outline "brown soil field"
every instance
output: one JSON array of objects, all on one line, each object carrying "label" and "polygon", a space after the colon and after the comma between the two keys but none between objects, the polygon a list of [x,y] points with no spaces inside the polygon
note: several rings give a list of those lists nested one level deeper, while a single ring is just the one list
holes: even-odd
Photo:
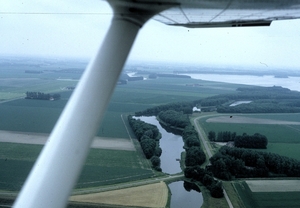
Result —
[{"label": "brown soil field", "polygon": [[288,125],[300,125],[300,122],[285,121],[279,120],[266,119],[252,118],[240,116],[231,116],[233,117],[227,116],[219,116],[217,117],[213,117],[206,120],[206,122],[217,123],[239,123],[258,124],[270,124],[275,125],[273,124]]},{"label": "brown soil field", "polygon": [[[4,131],[0,131],[0,142],[16,143],[25,144],[36,144],[43,145],[45,144],[47,140],[49,135],[43,134],[34,133],[18,132]],[[115,138],[95,137],[91,147],[93,148],[102,149],[109,149],[120,150],[135,151],[135,148],[133,144],[129,139]]]},{"label": "brown soil field", "polygon": [[151,207],[156,208],[165,207],[167,203],[168,199],[168,190],[167,185],[163,182],[158,183],[141,186],[123,189],[98,193],[87,194],[83,195],[77,195],[71,196],[69,200],[75,202],[82,202],[96,204],[101,204],[120,205],[124,206]]},{"label": "brown soil field", "polygon": [[300,192],[300,180],[248,180],[246,182],[253,193],[254,192]]}]

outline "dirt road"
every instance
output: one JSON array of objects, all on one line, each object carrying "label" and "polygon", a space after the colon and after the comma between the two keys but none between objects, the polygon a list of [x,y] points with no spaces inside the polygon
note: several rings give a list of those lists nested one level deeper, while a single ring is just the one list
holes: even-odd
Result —
[{"label": "dirt road", "polygon": [[[49,135],[45,134],[31,133],[23,132],[1,131],[0,132],[0,142],[16,143],[25,144],[34,144],[43,145],[47,142],[48,138]],[[92,148],[103,149],[124,150],[131,151],[135,151],[135,148],[133,144],[130,139],[118,138],[96,137],[95,138],[91,146]]]}]

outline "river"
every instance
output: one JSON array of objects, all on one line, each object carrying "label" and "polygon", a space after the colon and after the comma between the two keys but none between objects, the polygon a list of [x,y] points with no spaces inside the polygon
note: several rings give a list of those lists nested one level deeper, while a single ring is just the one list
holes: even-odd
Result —
[{"label": "river", "polygon": [[[176,135],[172,133],[167,132],[160,124],[154,116],[148,117],[143,116],[137,118],[143,121],[155,125],[158,129],[162,136],[160,140],[160,146],[162,149],[162,155],[160,155],[162,172],[170,174],[173,174],[181,172],[180,163],[177,159],[181,159],[181,153],[185,150],[183,149],[184,143],[180,135]],[[189,188],[193,185],[182,181],[177,181],[179,182],[174,182],[168,185],[170,189],[172,194],[171,201],[171,208],[183,208],[181,207],[197,208],[201,207],[203,203],[203,199],[202,195],[199,190],[194,190],[198,188]]]}]

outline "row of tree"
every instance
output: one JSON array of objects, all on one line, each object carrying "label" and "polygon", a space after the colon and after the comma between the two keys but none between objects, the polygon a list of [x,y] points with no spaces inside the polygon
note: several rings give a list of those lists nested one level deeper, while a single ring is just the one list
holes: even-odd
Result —
[{"label": "row of tree", "polygon": [[168,110],[166,111],[162,111],[158,114],[158,118],[162,121],[169,126],[175,127],[176,128],[180,128],[182,129],[186,127],[190,122],[189,123],[189,118],[187,114],[183,114],[183,112],[180,112],[172,110]]},{"label": "row of tree", "polygon": [[161,171],[160,164],[160,157],[162,153],[162,149],[159,146],[159,139],[161,138],[161,134],[160,134],[158,129],[155,125],[149,124],[145,122],[138,119],[133,118],[132,116],[128,116],[128,120],[130,125],[138,140],[144,153],[146,158],[150,160],[154,169],[158,171]]},{"label": "row of tree", "polygon": [[261,149],[265,149],[267,148],[268,140],[266,136],[258,133],[256,133],[253,135],[249,135],[245,133],[241,135],[237,135],[236,132],[224,131],[219,131],[216,138],[216,133],[213,131],[209,131],[208,136],[208,137],[210,141],[219,142],[230,142],[230,141],[234,142],[234,146],[237,147],[250,148]]},{"label": "row of tree", "polygon": [[191,178],[202,183],[210,192],[212,197],[216,198],[220,198],[224,196],[222,185],[222,182],[215,180],[211,172],[205,170],[198,165],[194,166],[188,167],[186,167],[184,171],[185,177],[187,178]]},{"label": "row of tree", "polygon": [[31,99],[46,100],[56,100],[60,99],[60,94],[50,94],[39,92],[26,92],[26,96],[25,99]]},{"label": "row of tree", "polygon": [[190,124],[185,127],[185,128],[182,134],[182,137],[184,141],[185,145],[184,147],[186,151],[185,161],[185,165],[186,167],[184,171],[184,173],[187,178],[191,178],[200,182],[210,191],[212,197],[218,198],[223,197],[223,192],[222,183],[214,179],[211,173],[202,169],[200,165],[201,165],[205,162],[206,158],[205,154],[201,148],[198,133],[195,129],[191,124]]},{"label": "row of tree", "polygon": [[229,180],[235,177],[241,178],[248,177],[270,177],[274,176],[291,177],[300,177],[300,162],[294,159],[267,152],[262,152],[240,148],[235,148],[223,146],[214,156],[210,158],[211,165],[210,169],[216,177],[226,180]]},{"label": "row of tree", "polygon": [[169,110],[173,110],[178,112],[182,112],[185,114],[191,114],[193,113],[192,109],[194,106],[194,102],[178,102],[176,103],[171,103],[163,105],[161,105],[146,109],[147,110],[140,111],[135,113],[136,116],[157,116],[160,112]]}]

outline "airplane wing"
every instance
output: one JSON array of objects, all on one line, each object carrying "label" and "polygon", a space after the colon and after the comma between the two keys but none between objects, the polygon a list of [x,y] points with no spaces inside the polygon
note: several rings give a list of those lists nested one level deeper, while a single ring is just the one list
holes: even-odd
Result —
[{"label": "airplane wing", "polygon": [[87,67],[75,90],[57,122],[47,142],[26,181],[13,207],[24,208],[47,207],[51,208],[66,206],[70,194],[76,183],[88,153],[90,146],[102,119],[119,76],[139,30],[147,20],[154,16],[158,20],[169,25],[182,26],[194,28],[202,27],[249,26],[269,25],[274,20],[300,18],[300,0],[194,0],[133,0],[107,0],[115,12],[108,32],[98,52]]},{"label": "airplane wing", "polygon": [[201,0],[195,1],[187,0],[179,0],[177,5],[154,16],[154,19],[171,26],[182,26],[190,28],[224,27],[258,26],[269,26],[273,20],[277,20],[296,19],[300,17],[300,1],[298,0],[285,1],[275,0]]}]

